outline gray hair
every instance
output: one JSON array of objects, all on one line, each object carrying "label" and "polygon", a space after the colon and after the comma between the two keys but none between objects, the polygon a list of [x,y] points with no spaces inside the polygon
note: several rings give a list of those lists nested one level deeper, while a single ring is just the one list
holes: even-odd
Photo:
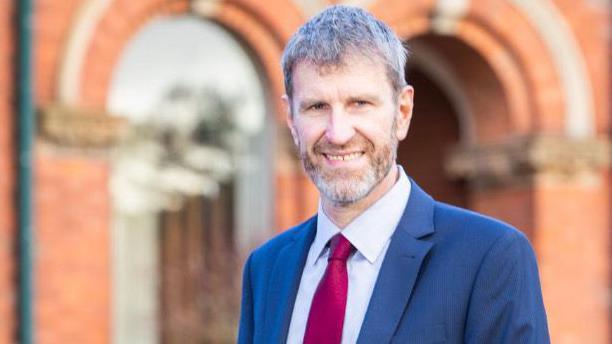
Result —
[{"label": "gray hair", "polygon": [[340,5],[336,5],[326,9],[304,24],[290,39],[284,51],[282,61],[285,87],[288,97],[292,97],[293,90],[292,75],[294,67],[301,62],[308,62],[320,66],[341,66],[349,54],[361,55],[368,58],[376,57],[386,64],[388,77],[395,92],[399,92],[406,84],[405,77],[405,69],[408,53],[403,44],[390,27],[361,8]]}]

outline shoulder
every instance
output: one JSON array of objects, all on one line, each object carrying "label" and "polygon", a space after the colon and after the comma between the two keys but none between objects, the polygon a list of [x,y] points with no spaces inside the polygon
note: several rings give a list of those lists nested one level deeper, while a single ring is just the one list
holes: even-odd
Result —
[{"label": "shoulder", "polygon": [[511,225],[499,220],[476,212],[439,202],[435,202],[434,213],[434,223],[437,240],[444,242],[452,242],[456,244],[465,243],[466,249],[475,253],[478,252],[485,254],[494,249],[504,251],[510,250],[515,251],[531,250],[531,245],[525,235],[520,231]]},{"label": "shoulder", "polygon": [[455,293],[459,290],[464,290],[466,297],[467,318],[463,322],[466,342],[487,343],[507,342],[518,343],[548,343],[546,313],[543,303],[536,256],[526,236],[514,227],[504,222],[475,212],[436,202],[434,208],[434,220],[435,230],[430,239],[436,243],[433,249],[437,251],[436,266],[447,275],[454,276],[452,281]]}]

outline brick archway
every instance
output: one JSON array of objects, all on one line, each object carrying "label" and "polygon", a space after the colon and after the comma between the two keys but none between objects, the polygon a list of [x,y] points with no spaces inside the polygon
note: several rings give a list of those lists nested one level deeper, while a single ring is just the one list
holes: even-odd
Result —
[{"label": "brick archway", "polygon": [[[543,291],[553,342],[581,338],[589,342],[609,342],[610,306],[600,297],[609,290],[609,178],[606,163],[594,163],[581,171],[569,168],[561,175],[559,165],[582,158],[586,152],[596,152],[598,145],[592,142],[588,145],[575,139],[593,139],[597,131],[595,124],[595,90],[591,89],[597,78],[585,71],[583,59],[587,60],[586,49],[573,46],[576,38],[564,31],[564,18],[543,24],[536,21],[548,15],[540,12],[545,6],[554,7],[556,2],[512,0],[404,2],[389,0],[371,6],[375,13],[393,26],[405,40],[421,36],[447,36],[460,41],[478,53],[501,85],[503,99],[507,105],[507,127],[492,137],[496,141],[489,145],[477,141],[474,150],[466,150],[455,156],[451,173],[467,178],[471,182],[469,202],[473,209],[507,221],[524,231],[531,239],[538,254]],[[556,150],[568,154],[550,159],[551,165],[546,166],[536,159],[519,167],[538,151],[544,156]],[[463,3],[469,5],[455,12],[442,13],[439,7],[442,3]],[[560,56],[556,43],[572,51],[568,56]],[[473,116],[474,127],[483,126],[479,117]],[[589,236],[582,236],[583,228],[589,228]],[[581,218],[579,222],[570,222],[575,215]],[[579,89],[574,100],[572,89]],[[467,95],[468,105],[474,103]],[[572,67],[563,68],[566,62]],[[577,214],[594,214],[581,217]]]},{"label": "brick archway", "polygon": [[[97,108],[103,108],[106,101],[109,84],[115,64],[128,41],[145,23],[155,17],[190,13],[218,23],[236,35],[253,53],[253,57],[259,65],[271,91],[269,99],[280,119],[282,113],[279,99],[283,92],[282,77],[278,65],[284,43],[303,20],[298,10],[286,2],[276,0],[274,6],[268,4],[264,5],[257,2],[244,1],[231,3],[210,1],[208,6],[198,6],[198,1],[178,0],[155,0],[141,1],[117,0],[111,4],[99,22],[88,44],[87,50],[83,57],[83,64],[74,87],[80,90],[75,101],[78,105]],[[281,9],[284,15],[280,17],[271,12],[271,8]]]},{"label": "brick archway", "polygon": [[[411,69],[421,70],[440,85],[444,89],[444,93],[452,100],[453,106],[457,114],[461,130],[459,143],[463,145],[472,145],[485,142],[494,142],[505,138],[517,132],[517,126],[512,121],[512,115],[511,98],[507,96],[502,81],[498,79],[495,72],[483,57],[474,49],[456,37],[432,34],[418,35],[407,42],[410,48],[415,48],[408,66],[407,79],[411,83]],[[419,89],[415,85],[416,99],[417,104],[421,95],[425,94],[425,100],[430,88]]]},{"label": "brick archway", "polygon": [[[427,34],[437,34],[454,37],[476,51],[490,67],[501,84],[508,107],[508,116],[509,129],[504,135],[525,135],[531,132],[544,131],[563,133],[565,125],[563,90],[560,83],[558,73],[554,68],[550,54],[538,32],[532,27],[528,19],[517,9],[504,1],[495,1],[494,7],[473,5],[457,16],[443,19],[451,22],[443,31],[436,22],[436,15],[440,10],[435,7],[437,3],[428,1],[412,2],[379,1],[371,8],[377,16],[391,24],[404,40]],[[504,13],[503,16],[492,16],[491,13]]]},{"label": "brick archway", "polygon": [[[216,22],[233,34],[246,46],[266,83],[267,92],[267,102],[270,106],[269,115],[273,116],[280,126],[284,126],[285,115],[280,98],[284,92],[283,79],[279,65],[283,47],[295,30],[304,20],[303,15],[292,2],[277,0],[266,2],[244,0],[228,2],[222,1],[188,0],[150,0],[142,1],[116,0],[106,8],[89,40],[79,44],[87,44],[86,52],[80,57],[81,69],[73,72],[73,80],[59,83],[71,85],[74,95],[71,104],[88,108],[104,108],[114,67],[124,47],[132,36],[149,21],[155,17],[167,15],[192,14]],[[279,188],[276,195],[276,205],[281,211],[277,215],[277,228],[284,228],[314,208],[308,200],[314,192],[304,180],[296,161],[289,159],[292,146],[279,131],[276,150],[277,183],[281,185],[286,182],[305,186],[297,189]],[[100,0],[89,0],[95,2]]]},{"label": "brick archway", "polygon": [[[37,326],[42,328],[38,338],[44,341],[53,338],[59,341],[109,342],[112,325],[110,321],[112,292],[110,227],[113,225],[109,216],[112,206],[108,188],[112,171],[106,154],[91,156],[86,151],[76,150],[69,153],[55,152],[52,147],[46,150],[38,150],[37,162],[40,195],[61,194],[65,206],[58,212],[56,199],[42,196],[37,207],[41,224],[37,238],[41,248],[37,263],[38,297],[36,307]],[[101,111],[96,111],[96,116],[87,116],[87,109],[104,109],[114,68],[123,50],[133,35],[153,18],[191,13],[220,24],[241,40],[250,52],[267,83],[271,118],[281,118],[280,101],[275,102],[283,91],[279,63],[283,43],[303,20],[290,3],[275,1],[265,3],[245,0],[231,2],[172,0],[145,0],[141,1],[123,0],[85,0],[79,10],[62,58],[56,89],[48,93],[52,102],[64,102],[75,109],[74,118],[111,118]],[[287,188],[279,190],[276,195],[279,204],[292,202],[291,216],[285,220],[279,218],[280,227],[295,220],[294,213],[299,213],[301,191]],[[55,325],[53,314],[68,314],[73,318],[82,318],[100,331],[70,328],[68,332]],[[93,300],[87,310],[74,304],[74,295],[62,294],[58,284],[66,286],[79,285],[79,297]],[[91,9],[99,11],[93,21],[89,21],[91,32],[81,36],[80,17]],[[293,185],[302,181],[296,172],[282,171],[273,176],[278,180],[284,180]],[[82,190],[73,185],[96,189],[95,194],[83,201]],[[82,52],[71,55],[73,44],[81,45]],[[74,250],[74,233],[78,233],[80,249]],[[208,8],[197,8],[196,2],[215,5]],[[273,11],[281,9],[283,17],[275,16]],[[73,88],[66,93],[61,87],[66,85]],[[77,272],[66,276],[65,270]],[[73,77],[67,82],[61,81],[67,77]],[[63,98],[63,93],[75,96]],[[75,177],[67,182],[67,175]],[[62,122],[62,127],[73,125]],[[86,136],[92,135],[89,127]]]}]

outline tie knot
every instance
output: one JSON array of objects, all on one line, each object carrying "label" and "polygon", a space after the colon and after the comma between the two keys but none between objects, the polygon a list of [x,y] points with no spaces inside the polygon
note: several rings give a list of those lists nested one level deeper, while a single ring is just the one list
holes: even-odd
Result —
[{"label": "tie knot", "polygon": [[340,260],[346,262],[346,261],[351,253],[353,248],[352,244],[341,234],[337,234],[331,239],[330,244],[330,254],[328,260]]}]

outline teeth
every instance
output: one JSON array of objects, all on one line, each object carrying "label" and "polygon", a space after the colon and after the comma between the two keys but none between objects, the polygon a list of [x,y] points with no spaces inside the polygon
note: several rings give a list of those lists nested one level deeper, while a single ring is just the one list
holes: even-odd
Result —
[{"label": "teeth", "polygon": [[338,155],[332,155],[328,154],[326,155],[328,159],[338,161],[345,161],[352,160],[357,158],[362,154],[360,153],[350,153],[352,154]]}]

